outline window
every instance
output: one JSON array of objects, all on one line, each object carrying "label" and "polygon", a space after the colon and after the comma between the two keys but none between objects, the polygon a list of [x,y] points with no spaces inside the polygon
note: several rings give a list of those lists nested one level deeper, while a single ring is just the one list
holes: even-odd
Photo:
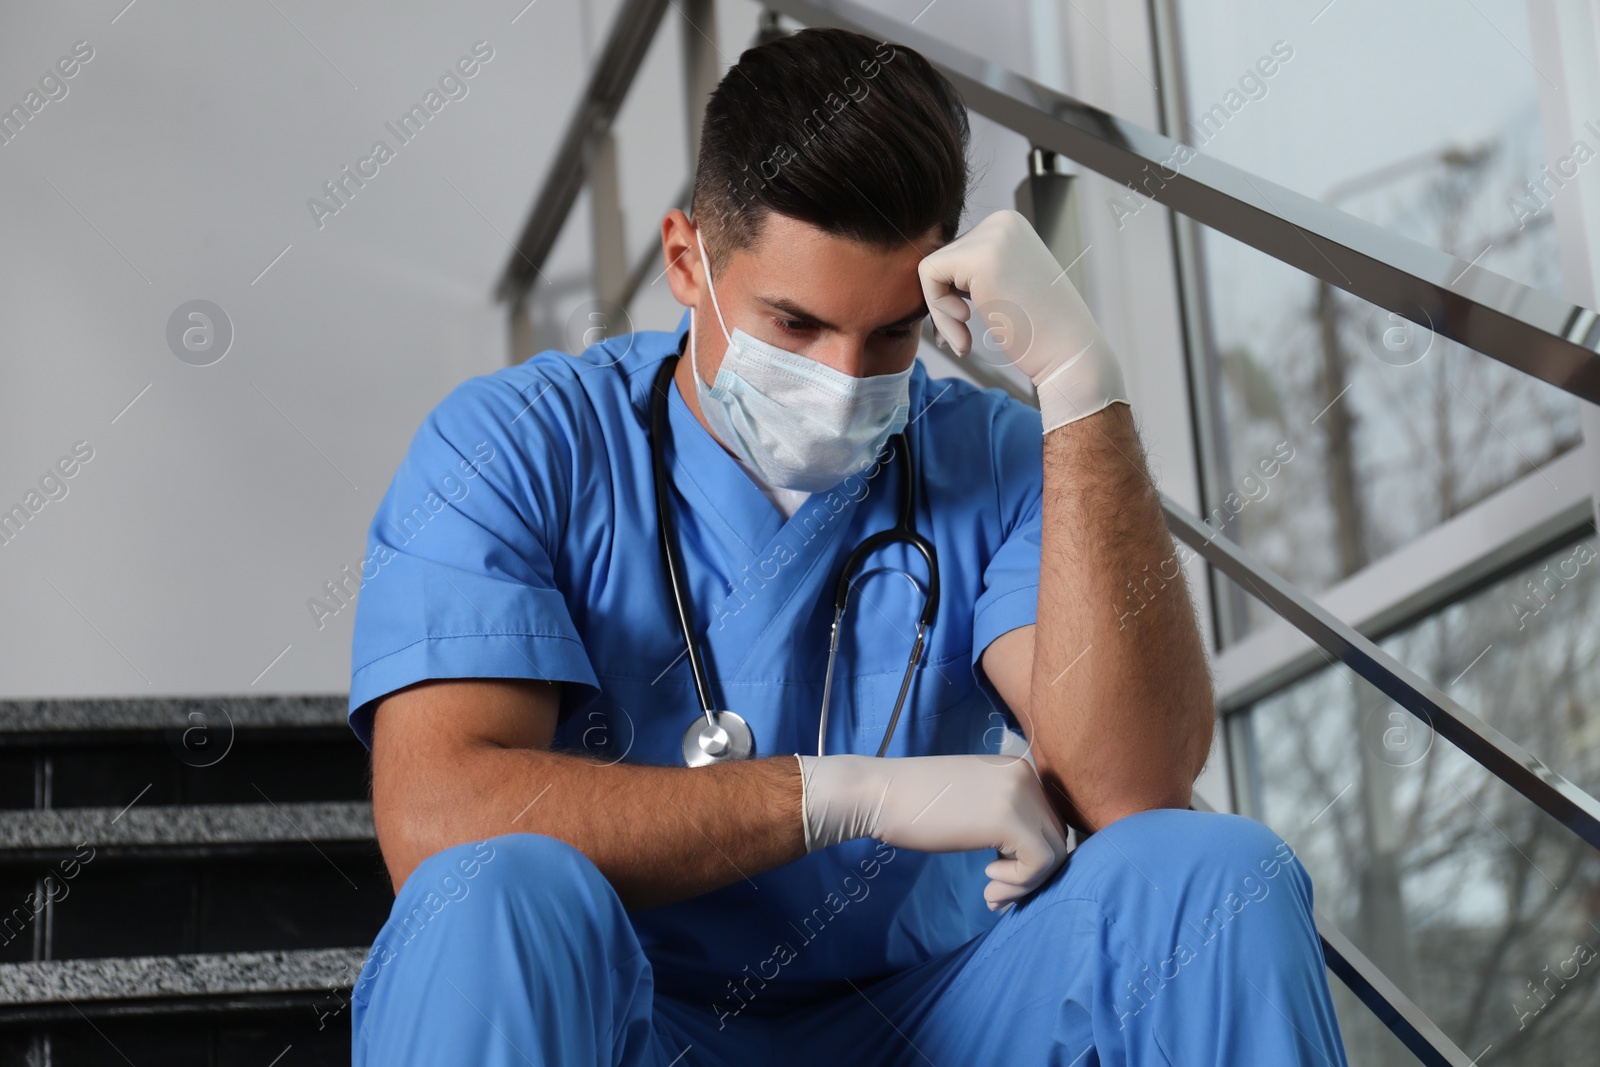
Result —
[{"label": "window", "polygon": [[[1600,1030],[1600,854],[1342,666],[1321,671],[1237,716],[1233,736],[1255,753],[1255,812],[1286,838],[1312,873],[1320,910],[1472,1057],[1492,1044],[1494,1062],[1567,1063],[1593,1059],[1592,1036]],[[1384,640],[1384,648],[1584,789],[1600,789],[1600,561],[1600,545],[1593,535],[1545,554],[1516,573]],[[1412,1063],[1373,1016],[1336,982],[1336,1000],[1352,1063]]]},{"label": "window", "polygon": [[[1205,295],[1207,375],[1215,395],[1205,399],[1215,429],[1209,520],[1305,591],[1322,591],[1519,478],[1543,476],[1543,467],[1580,440],[1578,403],[1564,393],[1212,231],[1201,230],[1198,243]],[[1543,174],[1536,95],[1541,74],[1531,66],[1521,0],[1484,0],[1464,7],[1450,0],[1387,5],[1371,0],[1288,6],[1264,0],[1196,0],[1176,7],[1187,118],[1173,133],[1211,155],[1425,244],[1538,288],[1559,288],[1550,202],[1561,193]],[[1271,615],[1249,597],[1230,597],[1228,614],[1235,640]],[[1257,473],[1263,458],[1292,454],[1273,480]]]}]

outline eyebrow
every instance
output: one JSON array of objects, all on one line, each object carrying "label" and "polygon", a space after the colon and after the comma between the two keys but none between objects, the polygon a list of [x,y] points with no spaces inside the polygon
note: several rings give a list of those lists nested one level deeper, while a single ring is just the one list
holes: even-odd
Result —
[{"label": "eyebrow", "polygon": [[[839,330],[839,328],[808,311],[793,301],[781,297],[773,298],[759,296],[756,298],[771,308],[797,320],[801,320],[825,329]],[[925,299],[911,312],[890,323],[884,324],[877,329],[890,329],[908,325],[928,315]]]}]

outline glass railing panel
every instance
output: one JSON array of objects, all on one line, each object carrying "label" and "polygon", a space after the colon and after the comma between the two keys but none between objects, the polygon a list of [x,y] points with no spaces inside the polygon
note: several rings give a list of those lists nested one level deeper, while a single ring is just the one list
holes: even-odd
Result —
[{"label": "glass railing panel", "polygon": [[[1214,487],[1205,519],[1297,586],[1314,595],[1523,477],[1548,477],[1544,467],[1581,440],[1579,401],[1559,390],[1302,273],[1230,238],[1201,229],[1212,342],[1201,357],[1212,370],[1217,451]],[[1273,618],[1271,611],[1241,593],[1232,596],[1231,611],[1239,637]]]},{"label": "glass railing panel", "polygon": [[[1233,730],[1249,760],[1255,813],[1287,839],[1313,875],[1317,900],[1326,915],[1471,1057],[1493,1048],[1485,1061],[1531,1064],[1588,1062],[1600,1024],[1600,854],[1341,665],[1325,669],[1252,708]],[[1596,546],[1592,536],[1383,642],[1386,648],[1577,782],[1592,789],[1600,778],[1600,627],[1594,626],[1596,582],[1571,580],[1528,623],[1519,643],[1506,639],[1498,614],[1517,617],[1507,598],[1528,577]],[[1335,993],[1353,1064],[1397,1064],[1414,1062],[1341,986]]]}]

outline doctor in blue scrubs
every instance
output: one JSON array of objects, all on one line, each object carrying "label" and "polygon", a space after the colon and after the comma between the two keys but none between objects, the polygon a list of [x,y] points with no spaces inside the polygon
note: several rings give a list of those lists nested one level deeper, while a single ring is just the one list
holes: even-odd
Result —
[{"label": "doctor in blue scrubs", "polygon": [[[1203,647],[1182,581],[1131,601],[1132,583],[1174,559],[1114,353],[1054,258],[1019,214],[997,211],[958,236],[968,183],[966,113],[954,89],[914,51],[840,30],[807,30],[744,52],[707,103],[691,218],[674,209],[661,224],[666,283],[687,312],[675,329],[626,332],[576,354],[553,351],[460,384],[424,418],[371,523],[353,646],[349,722],[372,752],[374,817],[397,900],[363,965],[351,1001],[356,1064],[413,1064],[1344,1064],[1304,869],[1286,844],[1258,822],[1189,809],[1190,789],[1209,751],[1214,713]],[[943,341],[968,359],[979,328],[1036,384],[1039,409],[953,379],[931,380],[916,358],[918,324],[930,314]],[[900,525],[920,536],[869,544],[835,631],[839,579],[855,547]]]}]

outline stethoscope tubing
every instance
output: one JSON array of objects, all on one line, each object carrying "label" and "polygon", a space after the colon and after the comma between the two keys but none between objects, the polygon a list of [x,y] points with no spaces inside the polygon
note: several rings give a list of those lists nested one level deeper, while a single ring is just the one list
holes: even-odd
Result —
[{"label": "stethoscope tubing", "polygon": [[676,551],[676,539],[665,472],[663,438],[667,394],[679,356],[675,356],[664,360],[653,384],[650,425],[653,483],[658,515],[659,542],[676,613],[684,639],[696,693],[708,726],[714,729],[716,725],[708,680],[693,634],[679,560]]},{"label": "stethoscope tubing", "polygon": [[[885,756],[925,647],[926,634],[937,613],[940,590],[936,550],[915,528],[916,469],[907,437],[903,431],[889,438],[903,469],[896,525],[861,540],[847,557],[835,587],[834,608],[818,735],[818,754],[823,756],[836,653],[852,586],[869,555],[888,544],[905,543],[923,557],[928,571],[928,581],[912,647],[886,731],[877,750],[877,757]],[[721,731],[705,667],[694,638],[672,516],[665,464],[666,414],[668,395],[681,352],[665,359],[652,384],[649,423],[650,445],[660,549],[696,692],[705,722],[700,729],[714,734]],[[730,712],[724,714],[748,731],[748,725]],[[748,747],[753,756],[753,737]]]}]

